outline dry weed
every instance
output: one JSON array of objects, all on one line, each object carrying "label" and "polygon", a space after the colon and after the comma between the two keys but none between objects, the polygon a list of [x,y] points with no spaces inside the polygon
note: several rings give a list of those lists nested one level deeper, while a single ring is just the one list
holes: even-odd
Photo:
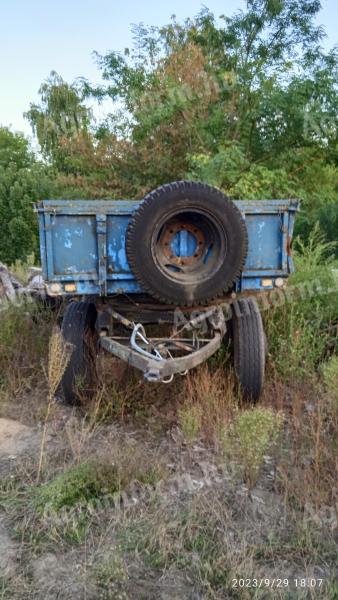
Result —
[{"label": "dry weed", "polygon": [[39,482],[44,459],[44,453],[49,416],[53,400],[58,387],[59,386],[70,359],[72,353],[74,349],[72,345],[65,341],[59,328],[55,327],[50,338],[49,345],[49,355],[47,377],[49,394],[48,392],[48,405],[43,428],[40,448],[38,469],[37,474],[37,482]]},{"label": "dry weed", "polygon": [[212,371],[208,365],[203,365],[194,372],[188,374],[184,390],[183,403],[179,410],[179,421],[184,435],[191,441],[201,433],[204,439],[212,443],[218,448],[221,434],[224,428],[231,418],[237,402],[237,398],[232,372],[226,372],[220,367]]}]

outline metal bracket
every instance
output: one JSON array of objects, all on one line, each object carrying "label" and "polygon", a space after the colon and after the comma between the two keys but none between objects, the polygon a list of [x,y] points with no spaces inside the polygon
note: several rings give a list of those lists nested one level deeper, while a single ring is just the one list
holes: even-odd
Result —
[{"label": "metal bracket", "polygon": [[123,360],[132,366],[137,368],[144,372],[144,377],[149,381],[154,381],[159,382],[173,374],[181,373],[197,366],[206,360],[216,352],[221,346],[223,336],[220,332],[216,332],[213,338],[206,344],[199,349],[186,356],[177,358],[171,358],[159,360],[155,358],[150,358],[131,348],[122,344],[113,338],[103,335],[100,339],[101,346],[115,356]]},{"label": "metal bracket", "polygon": [[139,337],[143,343],[147,345],[147,346],[151,346],[151,342],[147,339],[145,331],[143,325],[140,323],[136,324],[132,333],[130,341],[131,347],[138,352],[151,359],[158,360],[163,360],[163,359],[159,351],[154,347],[152,349],[153,352],[149,352],[136,343],[137,337]]},{"label": "metal bracket", "polygon": [[98,254],[98,281],[100,289],[100,296],[107,296],[107,226],[106,228],[107,215],[103,214],[96,214],[96,230],[97,234]]}]

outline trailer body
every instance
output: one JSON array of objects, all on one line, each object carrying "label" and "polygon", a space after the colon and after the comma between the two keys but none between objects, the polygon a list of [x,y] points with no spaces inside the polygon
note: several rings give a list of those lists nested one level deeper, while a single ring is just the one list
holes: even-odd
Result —
[{"label": "trailer body", "polygon": [[[37,206],[39,218],[41,261],[48,294],[52,296],[60,295],[71,296],[100,296],[107,297],[119,294],[140,294],[144,291],[130,269],[126,256],[125,241],[128,224],[139,203],[134,201],[112,200],[43,200]],[[240,277],[236,280],[233,291],[240,293],[249,290],[271,289],[277,284],[281,285],[294,269],[290,248],[296,212],[298,204],[293,200],[262,200],[248,201],[240,200],[235,202],[245,220],[248,233],[248,253],[244,269]],[[189,239],[178,241],[178,254],[181,244],[183,253],[188,251]]]},{"label": "trailer body", "polygon": [[[219,349],[224,339],[232,340],[235,370],[244,396],[254,401],[258,399],[263,386],[266,354],[266,341],[261,314],[254,294],[283,287],[294,268],[290,248],[298,202],[291,200],[234,201],[236,207],[216,189],[194,182],[182,181],[162,186],[146,197],[143,202],[102,200],[43,200],[38,205],[42,270],[48,296],[66,297],[62,328],[63,338],[72,345],[73,351],[60,385],[61,397],[71,403],[77,400],[76,388],[78,380],[91,382],[95,381],[95,358],[99,347],[143,372],[146,381],[170,383],[175,374],[183,374],[205,361]],[[156,336],[161,329],[162,337],[148,337],[145,328],[148,324],[156,324]]]}]

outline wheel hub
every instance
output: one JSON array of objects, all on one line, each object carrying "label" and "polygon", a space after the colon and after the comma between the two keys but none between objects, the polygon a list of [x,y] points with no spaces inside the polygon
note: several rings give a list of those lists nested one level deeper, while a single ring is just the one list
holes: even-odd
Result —
[{"label": "wheel hub", "polygon": [[179,220],[166,224],[163,230],[159,241],[159,245],[167,261],[167,265],[172,265],[178,267],[193,267],[198,265],[201,261],[205,252],[206,239],[203,233],[199,227],[186,221]]}]

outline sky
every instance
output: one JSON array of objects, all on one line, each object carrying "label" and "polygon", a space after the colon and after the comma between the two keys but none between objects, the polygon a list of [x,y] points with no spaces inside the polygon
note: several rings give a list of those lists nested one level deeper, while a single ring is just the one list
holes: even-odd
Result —
[{"label": "sky", "polygon": [[[100,82],[100,76],[92,54],[95,49],[102,55],[110,50],[122,50],[131,44],[132,38],[130,24],[143,22],[148,25],[162,25],[169,22],[171,14],[175,14],[179,20],[196,15],[205,4],[217,17],[223,14],[230,15],[245,5],[244,0],[173,0],[169,2],[150,0],[0,0],[0,125],[11,126],[13,131],[21,131],[26,135],[31,136],[31,128],[22,113],[28,109],[31,102],[38,101],[38,90],[40,85],[48,76],[51,70],[57,71],[66,81],[71,82],[77,77],[84,77],[93,82]],[[329,48],[338,42],[338,0],[322,0],[322,9],[317,22],[325,26],[328,37],[326,44]],[[108,108],[96,109],[96,116],[103,116]]]}]

